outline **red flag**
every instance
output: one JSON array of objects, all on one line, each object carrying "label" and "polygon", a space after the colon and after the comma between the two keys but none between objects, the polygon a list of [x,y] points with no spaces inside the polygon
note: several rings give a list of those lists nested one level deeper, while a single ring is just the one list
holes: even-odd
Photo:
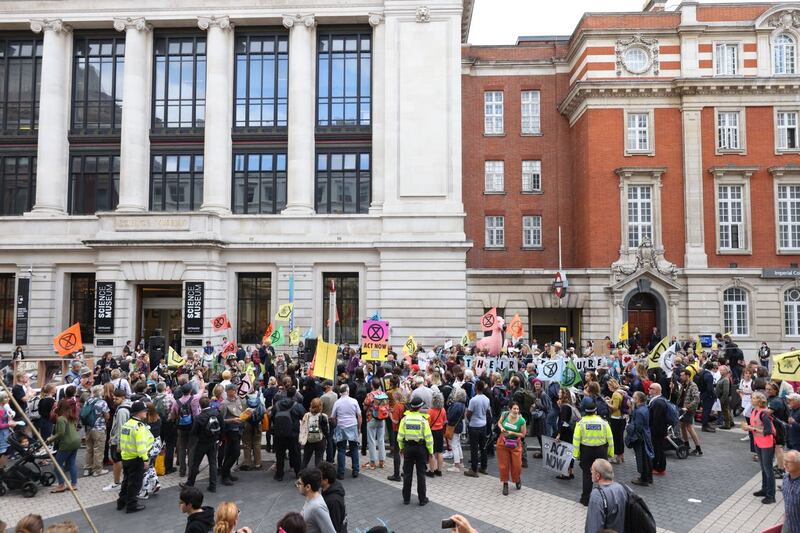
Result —
[{"label": "red flag", "polygon": [[482,331],[492,331],[497,320],[497,311],[496,307],[493,307],[481,317],[480,322],[481,327]]},{"label": "red flag", "polygon": [[236,341],[232,341],[234,340],[228,342],[223,346],[221,354],[222,356],[226,356],[228,354],[235,354],[237,350],[237,346]]},{"label": "red flag", "polygon": [[54,337],[53,341],[55,349],[61,357],[66,356],[83,348],[79,322],[71,326]]},{"label": "red flag", "polygon": [[228,318],[226,313],[224,313],[212,319],[211,322],[214,332],[222,331],[231,328],[231,324]]},{"label": "red flag", "polygon": [[266,344],[269,339],[269,338],[273,332],[273,324],[274,323],[270,322],[262,338],[262,344]]},{"label": "red flag", "polygon": [[523,337],[524,333],[523,325],[521,319],[518,314],[515,314],[510,323],[507,330],[510,335],[514,338],[519,338]]}]

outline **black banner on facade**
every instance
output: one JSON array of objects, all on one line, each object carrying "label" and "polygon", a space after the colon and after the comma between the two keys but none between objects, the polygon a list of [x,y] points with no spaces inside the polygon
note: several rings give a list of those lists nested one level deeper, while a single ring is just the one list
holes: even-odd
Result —
[{"label": "black banner on facade", "polygon": [[96,282],[95,321],[95,332],[99,335],[114,334],[114,316],[115,294],[115,282]]},{"label": "black banner on facade", "polygon": [[30,278],[18,278],[18,284],[16,308],[16,319],[15,344],[22,346],[27,344],[29,308],[29,300]]},{"label": "black banner on facade", "polygon": [[184,323],[184,335],[202,335],[203,331],[204,282],[185,282]]}]

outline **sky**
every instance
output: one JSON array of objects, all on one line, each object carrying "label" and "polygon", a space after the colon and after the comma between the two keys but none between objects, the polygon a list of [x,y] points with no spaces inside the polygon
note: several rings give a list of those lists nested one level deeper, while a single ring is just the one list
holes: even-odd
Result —
[{"label": "sky", "polygon": [[[583,14],[588,11],[597,12],[641,11],[646,0],[476,0],[469,37],[469,43],[479,45],[490,45],[515,44],[518,36],[525,35],[570,35]],[[701,0],[701,3],[740,3],[754,0]],[[680,0],[668,0],[667,10],[678,4]]]}]

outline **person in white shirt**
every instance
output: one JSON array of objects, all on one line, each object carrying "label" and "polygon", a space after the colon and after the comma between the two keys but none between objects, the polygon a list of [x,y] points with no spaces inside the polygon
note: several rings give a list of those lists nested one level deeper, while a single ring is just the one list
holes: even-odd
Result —
[{"label": "person in white shirt", "polygon": [[334,404],[331,415],[331,419],[335,424],[333,438],[336,443],[338,452],[337,457],[337,479],[343,479],[345,467],[347,449],[349,444],[352,466],[352,475],[355,479],[359,474],[359,447],[360,435],[359,431],[362,421],[362,413],[357,401],[349,396],[349,385],[343,383],[339,389],[340,397]]}]

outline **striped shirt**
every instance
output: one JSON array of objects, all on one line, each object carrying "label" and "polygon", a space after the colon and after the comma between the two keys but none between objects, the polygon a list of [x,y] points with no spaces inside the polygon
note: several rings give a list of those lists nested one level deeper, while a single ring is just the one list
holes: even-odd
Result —
[{"label": "striped shirt", "polygon": [[793,478],[787,473],[784,476],[782,489],[785,509],[785,521],[784,530],[790,533],[800,533],[800,476]]}]

